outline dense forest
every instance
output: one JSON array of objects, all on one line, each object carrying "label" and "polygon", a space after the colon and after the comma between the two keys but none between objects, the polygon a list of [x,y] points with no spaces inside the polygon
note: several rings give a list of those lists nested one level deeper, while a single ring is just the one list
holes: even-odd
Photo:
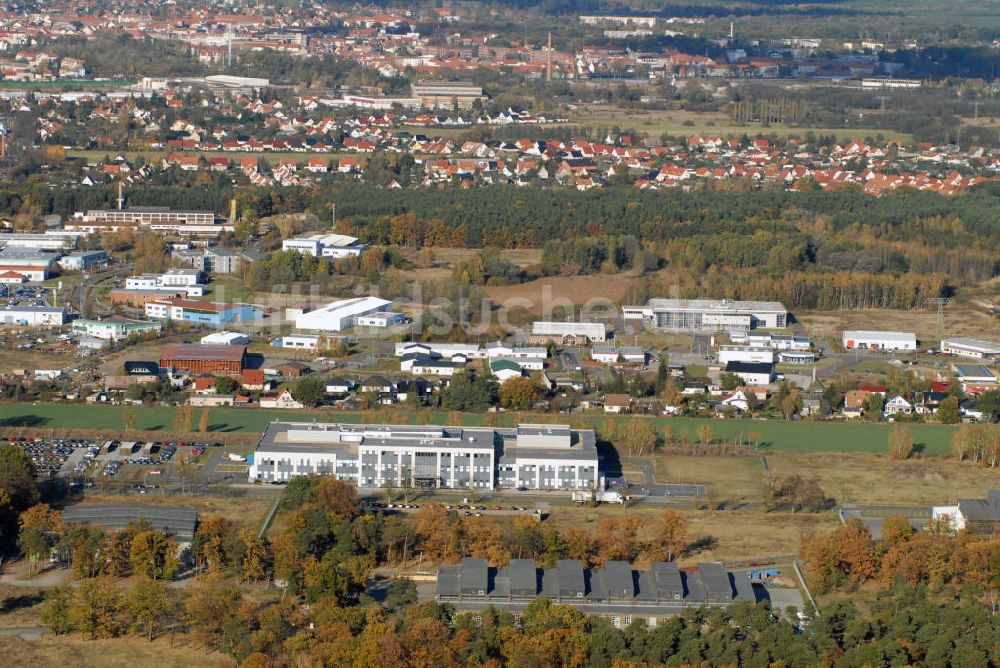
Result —
[{"label": "dense forest", "polygon": [[[841,599],[804,610],[774,610],[767,602],[735,604],[725,609],[692,608],[651,628],[640,618],[623,628],[545,599],[535,599],[519,617],[490,608],[475,614],[457,613],[449,604],[418,603],[416,586],[406,578],[392,581],[377,600],[367,589],[376,565],[402,563],[420,553],[426,560],[451,562],[471,553],[501,565],[514,555],[545,564],[560,558],[579,558],[596,565],[607,559],[678,558],[687,548],[687,524],[679,513],[667,509],[657,525],[640,527],[635,518],[605,518],[593,532],[570,527],[560,532],[526,517],[507,532],[481,518],[466,518],[435,505],[422,506],[414,522],[363,507],[353,487],[329,477],[295,479],[282,493],[280,529],[267,539],[222,517],[204,517],[189,550],[175,561],[173,539],[139,522],[115,532],[63,524],[59,511],[42,504],[28,506],[19,515],[19,547],[27,559],[37,561],[51,554],[71,567],[76,584],[49,590],[42,619],[51,632],[90,639],[137,635],[153,639],[180,628],[195,646],[228,654],[243,667],[314,665],[370,667],[546,666],[628,668],[695,665],[785,666],[814,665],[846,667],[903,665],[978,666],[1000,661],[995,610],[1000,564],[997,543],[938,524],[916,534],[899,522],[887,521],[883,538],[876,540],[858,523],[807,538],[808,573],[819,591],[862,589],[858,601]],[[3,446],[0,459],[11,474],[30,472],[31,463]],[[166,584],[180,574],[190,579],[182,590]],[[133,575],[130,588],[117,587],[114,578]]]},{"label": "dense forest", "polygon": [[[518,189],[501,186],[396,191],[330,179],[313,188],[243,188],[236,194],[242,218],[249,223],[275,214],[309,212],[313,227],[321,228],[335,202],[339,229],[372,245],[395,248],[466,247],[492,249],[543,248],[541,265],[521,270],[494,253],[462,268],[456,276],[462,284],[509,283],[542,276],[629,272],[636,276],[657,272],[640,287],[652,296],[676,285],[682,297],[777,298],[796,308],[917,307],[928,298],[946,296],[1000,274],[1000,201],[995,184],[985,184],[955,198],[914,191],[898,191],[878,198],[853,190],[789,192],[696,190],[651,193],[620,185],[584,193],[569,189]],[[51,191],[38,181],[0,187],[0,213],[42,215],[113,206],[114,190],[84,187]],[[226,211],[234,190],[221,178],[207,185],[150,186],[130,193],[130,203]],[[298,267],[264,263],[249,279],[254,285],[300,280],[337,273],[365,274],[374,282],[380,268],[402,265],[400,256],[365,257],[364,266]],[[267,236],[273,246],[287,231],[274,225]]]}]

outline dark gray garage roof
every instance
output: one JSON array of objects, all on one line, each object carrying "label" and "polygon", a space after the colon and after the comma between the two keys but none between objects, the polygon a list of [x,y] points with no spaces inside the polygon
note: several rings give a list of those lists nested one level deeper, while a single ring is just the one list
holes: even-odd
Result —
[{"label": "dark gray garage roof", "polygon": [[181,540],[192,540],[197,524],[197,509],[189,507],[129,504],[125,505],[76,505],[66,508],[63,512],[63,522],[90,524],[117,530],[125,528],[129,523],[145,518],[153,528],[175,536]]}]

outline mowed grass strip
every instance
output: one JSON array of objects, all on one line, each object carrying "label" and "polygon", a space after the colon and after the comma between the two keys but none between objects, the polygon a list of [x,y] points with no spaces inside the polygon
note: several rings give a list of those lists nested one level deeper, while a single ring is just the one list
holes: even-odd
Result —
[{"label": "mowed grass strip", "polygon": [[[699,426],[709,425],[715,441],[742,442],[754,441],[763,451],[812,452],[888,452],[889,424],[858,422],[816,422],[769,420],[725,420],[705,418],[669,418],[642,416],[609,417],[601,414],[566,416],[547,414],[509,413],[498,416],[501,425],[512,425],[519,422],[570,423],[577,427],[599,429],[609,418],[622,426],[632,420],[651,420],[658,434],[662,435],[666,426],[670,426],[675,441],[697,442]],[[19,427],[107,429],[111,433],[124,429],[124,407],[76,404],[45,404],[11,403],[0,405],[0,430]],[[401,409],[364,412],[352,412],[333,410],[292,411],[219,407],[210,409],[209,432],[261,432],[272,420],[303,421],[324,420],[350,423],[375,422],[413,423],[416,414]],[[955,430],[953,426],[917,423],[910,426],[917,453],[927,455],[948,455],[951,450],[950,440]],[[133,407],[134,429],[142,431],[172,430],[176,408],[171,406]],[[464,426],[482,426],[486,421],[483,413],[462,413],[456,415]],[[457,414],[443,410],[423,414],[429,423],[446,424]],[[194,411],[196,428],[201,408]]]}]

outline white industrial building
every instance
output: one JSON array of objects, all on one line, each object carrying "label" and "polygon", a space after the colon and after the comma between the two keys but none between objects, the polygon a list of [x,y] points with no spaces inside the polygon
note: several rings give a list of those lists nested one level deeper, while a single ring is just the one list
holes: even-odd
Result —
[{"label": "white industrial building", "polygon": [[209,345],[248,345],[251,339],[245,334],[237,332],[226,331],[222,331],[209,334],[199,339],[200,344]]},{"label": "white industrial building", "polygon": [[719,364],[726,364],[730,362],[774,363],[775,359],[775,353],[770,347],[754,346],[742,346],[724,345],[719,347],[718,360]]},{"label": "white industrial building", "polygon": [[591,350],[591,358],[595,361],[607,365],[612,365],[621,363],[628,364],[645,364],[647,357],[646,351],[640,347],[632,346],[594,346]]},{"label": "white industrial building", "polygon": [[310,331],[322,331],[335,332],[354,327],[357,323],[357,318],[388,310],[391,302],[387,300],[375,297],[359,297],[335,302],[311,311],[303,311],[295,309],[288,309],[288,317],[294,320],[296,329]]},{"label": "white industrial building", "polygon": [[84,271],[93,267],[102,265],[107,263],[108,259],[107,251],[99,250],[93,251],[85,251],[75,252],[65,255],[58,260],[58,263],[61,268],[68,271]]},{"label": "white industrial building", "polygon": [[753,332],[740,331],[730,333],[730,342],[739,343],[755,347],[764,347],[777,350],[809,351],[812,347],[812,341],[808,337],[789,335],[777,335],[766,332]]},{"label": "white industrial building", "polygon": [[150,322],[136,321],[119,318],[109,318],[105,320],[92,320],[79,318],[72,322],[72,331],[79,335],[103,341],[115,341],[127,339],[132,335],[142,335],[162,332],[162,324],[158,322]]},{"label": "white industrial building", "polygon": [[0,324],[9,325],[34,326],[43,326],[64,325],[68,319],[64,308],[41,306],[5,306],[0,308]]},{"label": "white industrial building", "polygon": [[367,327],[384,328],[399,324],[405,323],[407,319],[404,314],[390,311],[386,311],[357,317],[357,326],[362,327]]},{"label": "white industrial building", "polygon": [[917,347],[917,341],[914,333],[886,331],[875,331],[849,330],[842,333],[842,344],[845,349],[860,349],[890,351],[915,351]]},{"label": "white industrial building", "polygon": [[451,359],[458,355],[464,355],[466,359],[486,358],[486,351],[477,344],[408,342],[396,342],[394,350],[395,357],[402,357],[407,354],[420,353]]},{"label": "white industrial building", "polygon": [[129,290],[161,290],[175,292],[179,289],[185,291],[188,296],[203,296],[205,286],[202,283],[203,273],[197,269],[172,268],[161,274],[143,274],[126,278],[125,288]]},{"label": "white industrial building", "polygon": [[281,482],[299,475],[331,475],[364,488],[378,488],[389,484],[399,487],[493,490],[499,487],[573,491],[599,489],[601,482],[594,432],[561,425],[520,425],[515,428],[474,428],[451,426],[376,425],[272,422],[265,431],[255,450],[248,472],[249,481]]},{"label": "white industrial building", "polygon": [[788,311],[781,302],[714,300],[650,299],[646,306],[623,306],[623,319],[637,319],[656,329],[679,331],[705,331],[748,330],[760,328],[777,329],[787,327]]},{"label": "white industrial building", "polygon": [[950,338],[941,340],[940,348],[941,352],[946,354],[978,359],[995,359],[1000,356],[1000,343],[971,338]]},{"label": "white industrial building", "polygon": [[339,234],[324,233],[320,234],[309,234],[284,240],[282,244],[282,251],[293,251],[318,257],[341,258],[360,255],[367,247],[355,237]]},{"label": "white industrial building", "polygon": [[532,323],[531,337],[543,337],[551,339],[586,339],[592,343],[600,343],[606,341],[607,335],[605,323],[562,322],[554,321],[537,321]]},{"label": "white industrial building", "polygon": [[21,247],[36,250],[60,251],[75,248],[78,239],[83,233],[47,233],[6,233],[0,234],[0,245],[5,248]]},{"label": "white industrial building", "polygon": [[316,335],[293,334],[284,336],[278,340],[278,347],[285,349],[313,351],[317,350],[320,336]]}]

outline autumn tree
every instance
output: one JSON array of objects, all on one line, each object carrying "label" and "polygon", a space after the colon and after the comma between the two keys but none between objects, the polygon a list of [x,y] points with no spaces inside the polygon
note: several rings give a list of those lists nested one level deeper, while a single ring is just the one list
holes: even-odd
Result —
[{"label": "autumn tree", "polygon": [[50,589],[46,594],[41,618],[44,625],[53,633],[58,635],[68,633],[74,629],[71,614],[73,591],[68,587],[63,586]]},{"label": "autumn tree", "polygon": [[69,612],[70,621],[74,629],[91,639],[115,637],[121,628],[120,596],[111,581],[101,578],[84,580],[75,590]]},{"label": "autumn tree", "polygon": [[320,476],[312,479],[311,483],[317,502],[324,508],[343,518],[351,518],[356,514],[359,506],[356,486],[344,482],[332,476]]},{"label": "autumn tree", "polygon": [[599,520],[597,530],[598,557],[602,562],[610,560],[619,560],[632,561],[638,556],[641,546],[638,536],[639,520],[633,516],[628,516],[621,519],[607,517],[603,517]]},{"label": "autumn tree", "polygon": [[36,479],[36,469],[34,463],[24,449],[9,443],[0,443],[0,537],[11,546],[18,533],[18,521],[20,513],[37,503],[39,495]]},{"label": "autumn tree", "polygon": [[688,534],[689,524],[682,514],[675,510],[669,509],[662,513],[659,524],[656,528],[654,537],[652,541],[652,552],[658,560],[667,561],[673,561],[683,554],[688,544]]},{"label": "autumn tree", "polygon": [[243,579],[247,581],[258,581],[266,579],[269,556],[267,544],[263,538],[258,536],[251,530],[245,528],[239,532],[239,538],[243,548],[241,560],[241,571]]},{"label": "autumn tree", "polygon": [[227,582],[220,573],[209,573],[195,578],[188,590],[184,606],[187,620],[193,637],[210,647],[217,647],[221,643],[223,628],[227,621],[236,614],[242,598],[238,589]]},{"label": "autumn tree", "polygon": [[712,443],[714,439],[714,432],[711,426],[707,423],[703,423],[698,427],[696,431],[699,442],[704,445],[707,445]]},{"label": "autumn tree", "polygon": [[146,530],[138,533],[132,537],[130,548],[130,561],[133,573],[155,580],[166,578],[171,578],[178,565],[176,542],[166,536],[162,532],[154,530]]},{"label": "autumn tree", "polygon": [[631,420],[623,430],[622,441],[626,448],[629,454],[641,456],[651,454],[655,448],[657,442],[655,428],[651,422],[646,420]]},{"label": "autumn tree", "polygon": [[538,393],[538,387],[530,378],[522,376],[507,379],[499,386],[499,398],[501,406],[511,409],[520,410],[529,408],[533,405]]},{"label": "autumn tree", "polygon": [[158,632],[164,627],[173,608],[166,586],[162,581],[148,580],[139,580],[124,596],[123,606],[131,625],[131,629],[136,632],[143,632],[149,641],[153,640]]},{"label": "autumn tree", "polygon": [[958,397],[950,396],[940,402],[938,409],[937,416],[938,421],[944,424],[957,424],[960,420],[959,401]]},{"label": "autumn tree", "polygon": [[27,559],[29,563],[29,574],[35,574],[40,560],[48,558],[63,528],[61,513],[53,509],[46,504],[38,504],[22,512],[19,519],[19,533],[18,544],[22,553]]},{"label": "autumn tree", "polygon": [[173,429],[175,433],[187,433],[191,432],[193,421],[193,407],[189,404],[185,403],[177,407],[175,411],[173,423]]},{"label": "autumn tree", "polygon": [[888,437],[889,443],[889,455],[892,460],[905,460],[911,458],[914,452],[914,446],[912,434],[909,428],[905,425],[901,423],[895,423],[891,429]]}]

